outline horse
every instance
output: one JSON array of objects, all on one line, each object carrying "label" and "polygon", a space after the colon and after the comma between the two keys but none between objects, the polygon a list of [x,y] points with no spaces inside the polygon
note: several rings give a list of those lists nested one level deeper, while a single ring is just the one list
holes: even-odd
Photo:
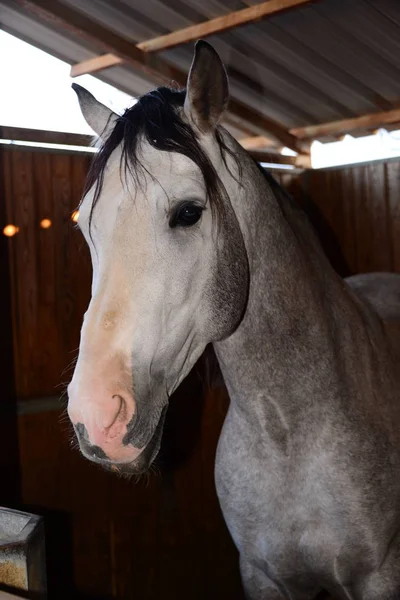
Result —
[{"label": "horse", "polygon": [[231,400],[216,452],[215,483],[224,518],[240,555],[240,571],[246,595],[251,600],[310,600],[323,591],[343,600],[396,600],[400,593],[400,275],[385,273],[340,278],[330,265],[305,214],[273,177],[259,166],[221,124],[229,100],[228,76],[217,52],[203,40],[196,45],[185,91],[162,86],[143,96],[120,117],[99,102],[87,91],[74,83],[83,115],[102,142],[91,167],[79,213],[79,226],[89,246],[93,268],[92,297],[82,325],[79,355],[69,390],[68,410],[83,454],[91,461],[123,474],[145,472],[158,454],[168,399],[210,343],[213,347]]}]

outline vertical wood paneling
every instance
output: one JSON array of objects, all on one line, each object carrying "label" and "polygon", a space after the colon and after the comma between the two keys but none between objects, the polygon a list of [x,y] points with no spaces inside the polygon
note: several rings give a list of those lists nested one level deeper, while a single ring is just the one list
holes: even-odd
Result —
[{"label": "vertical wood paneling", "polygon": [[349,272],[354,272],[357,268],[357,251],[358,241],[355,235],[355,221],[356,217],[353,199],[354,195],[354,184],[353,171],[350,167],[339,170],[338,174],[341,183],[340,188],[341,215],[342,219],[340,225],[341,233],[339,243],[341,247],[341,251],[346,263]]},{"label": "vertical wood paneling", "polygon": [[[185,600],[189,598],[195,600],[243,600],[236,551],[222,519],[213,481],[216,443],[227,407],[227,396],[223,389],[205,395],[197,377],[193,372],[171,400],[171,410],[167,418],[164,448],[158,463],[161,474],[154,474],[137,482],[121,479],[96,467],[70,448],[67,427],[60,428],[58,412],[22,416],[19,422],[22,474],[22,493],[26,503],[47,518],[52,527],[48,541],[50,589],[57,600],[88,597],[127,600],[134,598]],[[55,534],[61,526],[63,514],[68,516],[70,533],[62,537]],[[71,561],[69,573],[64,567]]]},{"label": "vertical wood paneling", "polygon": [[358,272],[367,272],[372,270],[372,261],[370,240],[372,239],[371,221],[369,203],[369,182],[368,171],[364,166],[353,170],[354,184],[354,195],[353,200],[355,212],[357,216],[355,224],[355,229],[354,234],[357,241],[357,256],[356,267]]},{"label": "vertical wood paneling", "polygon": [[[91,269],[87,248],[70,218],[80,199],[89,160],[87,156],[7,149],[1,151],[7,163],[9,182],[6,193],[6,221],[17,225],[20,229],[19,233],[9,240],[12,266],[12,288],[14,311],[14,351],[17,395],[21,397],[34,397],[61,393],[62,374],[73,359],[79,343],[79,333],[82,316],[89,300]],[[40,220],[49,218],[53,224],[47,229],[40,228]]]},{"label": "vertical wood paneling", "polygon": [[[0,416],[1,424],[0,447],[0,469],[2,482],[0,496],[0,505],[5,506],[16,506],[20,501],[20,459],[19,455],[17,411],[14,369],[13,340],[13,301],[13,290],[11,286],[11,275],[13,267],[10,239],[0,234],[0,379],[1,383],[0,392]],[[7,223],[7,215],[6,198],[10,197],[11,189],[11,174],[9,156],[0,152],[0,232]]]},{"label": "vertical wood paneling", "polygon": [[301,175],[296,186],[290,185],[290,190],[309,215],[320,237],[323,246],[334,267],[343,276],[357,273],[379,271],[400,271],[399,215],[400,211],[400,162],[393,161],[383,162],[379,161],[365,165],[357,165],[332,169],[310,171]]},{"label": "vertical wood paneling", "polygon": [[[46,515],[50,588],[53,597],[61,600],[73,597],[107,599],[155,598],[229,600],[243,598],[239,576],[237,554],[223,521],[216,496],[213,479],[215,449],[227,405],[227,397],[222,389],[205,397],[197,376],[192,373],[171,401],[159,463],[162,476],[154,475],[136,484],[104,472],[84,459],[69,446],[70,428],[58,412],[21,416],[19,420],[21,479],[23,506]],[[6,241],[12,253],[12,292],[15,306],[14,337],[18,394],[25,397],[54,394],[61,379],[68,381],[70,374],[67,368],[78,345],[82,317],[88,303],[91,275],[90,259],[81,236],[69,218],[79,202],[89,160],[81,155],[47,153],[23,150],[3,151],[10,181],[7,197],[7,220],[21,227],[18,235]],[[39,223],[42,218],[51,218],[52,227],[41,230]]]},{"label": "vertical wood paneling", "polygon": [[[54,200],[52,186],[52,159],[51,154],[38,153],[32,153],[33,164],[34,194],[32,201],[36,208],[36,220],[29,225],[36,237],[36,252],[35,257],[38,268],[38,283],[37,296],[38,300],[37,325],[34,354],[37,358],[34,376],[37,387],[37,394],[45,392],[56,394],[59,380],[59,374],[62,368],[62,358],[59,350],[61,341],[59,328],[57,324],[55,312],[57,304],[57,288],[55,284],[56,271],[55,250],[58,244],[59,229],[56,222],[54,211]],[[51,219],[52,225],[49,229],[40,228],[40,222],[44,219]],[[25,396],[33,395],[31,391],[31,381],[28,386],[21,394]],[[22,287],[19,293],[23,293]]]},{"label": "vertical wood paneling", "polygon": [[[138,483],[122,480],[95,467],[70,448],[70,428],[57,412],[19,417],[22,495],[25,506],[47,515],[50,583],[56,599],[94,597],[101,599],[161,598],[203,600],[242,600],[236,551],[222,519],[213,482],[213,469],[216,444],[227,407],[226,391],[221,387],[205,394],[193,372],[171,401],[159,465],[162,472]],[[81,321],[89,299],[91,272],[89,254],[80,234],[69,218],[79,201],[89,160],[87,156],[6,149],[0,151],[7,221],[19,225],[20,233],[6,242],[9,253],[13,308],[15,371],[18,394],[26,397],[54,394],[61,380],[69,381],[68,367],[78,346]],[[400,161],[308,172],[301,175],[286,173],[275,176],[289,190],[308,213],[335,268],[342,274],[384,269],[400,271]],[[52,228],[44,230],[38,226],[42,218],[52,219]]]},{"label": "vertical wood paneling", "polygon": [[387,201],[389,234],[391,242],[391,262],[392,270],[400,273],[400,162],[389,162],[386,166]]},{"label": "vertical wood paneling", "polygon": [[387,192],[385,170],[385,165],[382,161],[377,163],[372,163],[367,167],[369,175],[369,192],[372,238],[371,242],[372,252],[372,270],[381,271],[390,271],[392,267],[391,263],[390,240],[390,233],[388,228],[387,201]]},{"label": "vertical wood paneling", "polygon": [[16,365],[18,372],[16,380],[17,384],[17,394],[25,395],[30,386],[30,382],[36,379],[35,366],[38,357],[37,344],[38,321],[37,317],[38,299],[38,274],[36,256],[35,231],[33,224],[36,223],[36,206],[32,200],[34,196],[32,172],[32,153],[16,152],[12,157],[11,167],[12,177],[12,196],[10,200],[11,214],[10,221],[20,228],[19,234],[10,240],[15,254],[13,275],[16,279],[15,290],[17,291],[16,302],[16,321],[15,338],[24,342],[16,347]]}]

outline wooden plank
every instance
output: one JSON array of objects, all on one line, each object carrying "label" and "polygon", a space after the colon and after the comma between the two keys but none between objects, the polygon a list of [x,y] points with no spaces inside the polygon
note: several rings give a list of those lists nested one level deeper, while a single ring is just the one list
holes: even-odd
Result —
[{"label": "wooden plank", "polygon": [[385,167],[385,162],[373,162],[366,166],[369,173],[369,211],[372,224],[372,239],[368,241],[372,249],[372,260],[373,258],[372,270],[377,271],[392,271],[391,234],[388,218],[387,191],[387,185]]},{"label": "wooden plank", "polygon": [[0,279],[1,283],[0,304],[0,375],[1,381],[0,404],[0,411],[2,431],[0,438],[0,468],[2,475],[2,481],[7,483],[2,485],[1,504],[5,506],[20,506],[20,470],[15,375],[14,342],[14,327],[16,315],[14,292],[13,246],[14,238],[8,238],[2,234],[3,227],[11,221],[10,206],[12,195],[11,156],[0,148]]},{"label": "wooden plank", "polygon": [[268,137],[273,137],[279,143],[299,153],[309,153],[309,142],[305,143],[289,132],[280,124],[270,119],[261,113],[231,98],[229,105],[229,113],[247,123],[251,123],[251,127],[256,131],[258,135],[265,135]]},{"label": "wooden plank", "polygon": [[400,123],[400,109],[391,110],[364,115],[356,118],[340,120],[321,124],[291,129],[290,133],[301,139],[318,139],[325,136],[340,136],[358,130],[373,130],[388,124],[393,124]]},{"label": "wooden plank", "polygon": [[387,196],[391,241],[392,259],[392,269],[396,272],[400,273],[400,188],[400,162],[388,162],[386,165],[386,174]]},{"label": "wooden plank", "polygon": [[[255,22],[293,8],[308,4],[314,0],[270,0],[247,8],[232,12],[225,15],[160,36],[138,43],[136,47],[147,53],[168,49],[199,39],[203,39],[211,35],[227,31],[239,26]],[[120,57],[110,54],[95,57],[72,66],[71,71],[71,78],[84,74],[92,73],[113,66],[119,65],[124,62]]]},{"label": "wooden plank", "polygon": [[251,136],[253,137],[248,137],[238,140],[241,145],[247,150],[251,150],[269,148],[274,146],[274,142],[264,136]]},{"label": "wooden plank", "polygon": [[138,44],[139,47],[146,52],[154,52],[171,48],[212,35],[230,30],[239,26],[255,22],[280,13],[293,8],[309,4],[311,0],[268,0],[268,1],[218,17],[202,23],[190,26],[174,32]]},{"label": "wooden plank", "polygon": [[238,556],[222,517],[214,486],[214,464],[216,445],[228,404],[225,390],[205,392],[198,374],[192,373],[171,400],[161,455],[157,462],[162,475],[152,474],[138,482],[123,479],[97,468],[71,448],[68,423],[60,423],[60,412],[24,415],[19,418],[23,498],[24,505],[40,506],[49,526],[47,539],[49,590],[57,600],[69,600],[76,597],[132,599],[137,598],[173,598],[177,600],[213,598],[242,600],[244,596],[241,587]]},{"label": "wooden plank", "polygon": [[59,27],[92,43],[105,52],[111,52],[117,55],[151,80],[169,82],[176,81],[184,86],[186,82],[186,74],[172,65],[155,55],[145,53],[137,47],[135,43],[130,42],[84,14],[62,3],[58,0],[17,0],[17,3],[30,12],[39,19],[53,26]]},{"label": "wooden plank", "polygon": [[[57,222],[56,215],[58,208],[58,200],[53,191],[52,186],[53,166],[51,153],[31,152],[33,165],[34,194],[31,201],[35,206],[37,218],[27,225],[32,231],[36,241],[37,283],[36,291],[37,301],[37,308],[35,319],[37,324],[35,348],[31,350],[32,360],[35,365],[35,380],[36,390],[32,393],[37,394],[55,393],[59,389],[60,375],[63,367],[61,356],[62,341],[61,339],[60,324],[57,320],[55,310],[57,303],[57,289],[54,276],[57,271],[56,254],[55,250],[59,244],[59,238],[62,231]],[[45,230],[40,227],[40,222],[43,218],[51,220],[51,226]],[[62,154],[62,158],[68,158]]]},{"label": "wooden plank", "polygon": [[343,276],[350,274],[377,271],[389,271],[399,268],[394,257],[399,250],[396,243],[398,205],[397,198],[399,194],[400,179],[398,177],[399,162],[377,162],[365,165],[356,165],[324,170],[310,170],[306,177],[310,184],[308,194],[314,206],[310,204],[312,221],[320,235],[322,244],[335,269]]},{"label": "wooden plank", "polygon": [[355,232],[357,215],[354,208],[354,167],[343,167],[338,170],[341,185],[340,186],[341,197],[340,199],[342,216],[340,226],[342,231],[341,236],[341,249],[348,267],[348,273],[353,274],[357,273],[357,249],[358,241]]},{"label": "wooden plank", "polygon": [[111,53],[107,53],[102,55],[91,58],[71,66],[70,76],[73,78],[86,74],[92,74],[106,69],[115,66],[121,65],[124,61],[119,57]]},{"label": "wooden plank", "polygon": [[0,129],[0,139],[3,139],[15,141],[22,141],[42,143],[83,146],[87,147],[92,145],[95,136],[79,134],[54,131],[50,131],[15,127],[1,126]]},{"label": "wooden plank", "polygon": [[[19,4],[40,19],[67,30],[93,43],[106,52],[111,52],[117,55],[126,62],[152,80],[164,82],[168,84],[175,81],[182,86],[186,86],[187,74],[154,54],[146,53],[135,45],[81,13],[56,0],[16,0]],[[240,121],[246,121],[246,127],[251,127],[257,135],[271,135],[282,144],[298,152],[304,151],[308,152],[307,148],[291,134],[280,124],[242,103],[232,99],[229,106],[229,113]]]},{"label": "wooden plank", "polygon": [[[2,240],[9,248],[11,270],[15,366],[17,391],[21,398],[61,393],[60,381],[68,379],[68,366],[74,358],[74,353],[79,343],[79,335],[82,315],[86,309],[90,295],[91,268],[88,251],[80,233],[69,218],[80,199],[90,157],[82,154],[50,153],[8,149],[1,154],[8,159],[5,176],[5,204],[7,208],[7,221],[19,225],[20,231],[15,237],[7,239],[2,235]],[[51,219],[51,228],[45,229],[40,228],[40,221],[45,218]]]},{"label": "wooden plank", "polygon": [[[11,170],[12,196],[9,201],[12,206],[12,220],[19,228],[19,233],[11,239],[14,258],[13,264],[15,283],[15,294],[14,299],[16,320],[14,324],[15,362],[16,372],[16,389],[18,396],[27,397],[29,388],[40,385],[36,378],[34,359],[38,335],[37,308],[38,272],[35,224],[37,223],[36,204],[34,200],[34,187],[32,163],[32,153],[19,150],[12,153],[11,158]],[[31,395],[41,395],[36,389],[32,389]]]},{"label": "wooden plank", "polygon": [[356,271],[359,273],[369,272],[373,270],[371,252],[371,246],[370,242],[373,238],[373,224],[371,221],[369,207],[369,183],[368,172],[365,166],[361,166],[353,170],[354,187],[353,192],[353,196],[354,210],[356,215],[355,228],[355,234],[357,241],[356,250],[357,266]]}]

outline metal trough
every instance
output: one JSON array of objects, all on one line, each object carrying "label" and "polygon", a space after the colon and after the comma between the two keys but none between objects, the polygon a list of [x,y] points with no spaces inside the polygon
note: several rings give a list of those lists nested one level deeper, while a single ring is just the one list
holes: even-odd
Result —
[{"label": "metal trough", "polygon": [[29,597],[44,599],[46,595],[45,543],[44,538],[44,528],[43,519],[35,515],[5,508],[0,508],[0,589],[13,589],[17,595],[19,590],[25,591],[24,597]]}]

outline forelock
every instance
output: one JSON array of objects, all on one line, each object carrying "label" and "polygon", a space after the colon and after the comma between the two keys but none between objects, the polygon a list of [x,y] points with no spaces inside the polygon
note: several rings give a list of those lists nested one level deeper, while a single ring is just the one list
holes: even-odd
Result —
[{"label": "forelock", "polygon": [[[128,173],[131,185],[138,185],[142,174],[147,174],[157,181],[157,174],[148,172],[141,159],[140,145],[145,141],[157,150],[177,153],[185,156],[199,168],[203,178],[207,197],[213,211],[219,218],[223,217],[225,203],[223,202],[226,191],[212,162],[200,144],[196,131],[182,117],[186,91],[165,87],[161,87],[139,98],[135,105],[125,111],[117,120],[114,128],[109,136],[100,147],[91,164],[85,186],[84,195],[94,187],[93,200],[90,213],[90,221],[103,187],[106,166],[114,151],[121,145],[120,172],[126,183]],[[221,129],[215,129],[215,136],[225,166],[227,154],[231,155],[236,162],[240,173],[240,166],[233,152],[226,144]]]}]

